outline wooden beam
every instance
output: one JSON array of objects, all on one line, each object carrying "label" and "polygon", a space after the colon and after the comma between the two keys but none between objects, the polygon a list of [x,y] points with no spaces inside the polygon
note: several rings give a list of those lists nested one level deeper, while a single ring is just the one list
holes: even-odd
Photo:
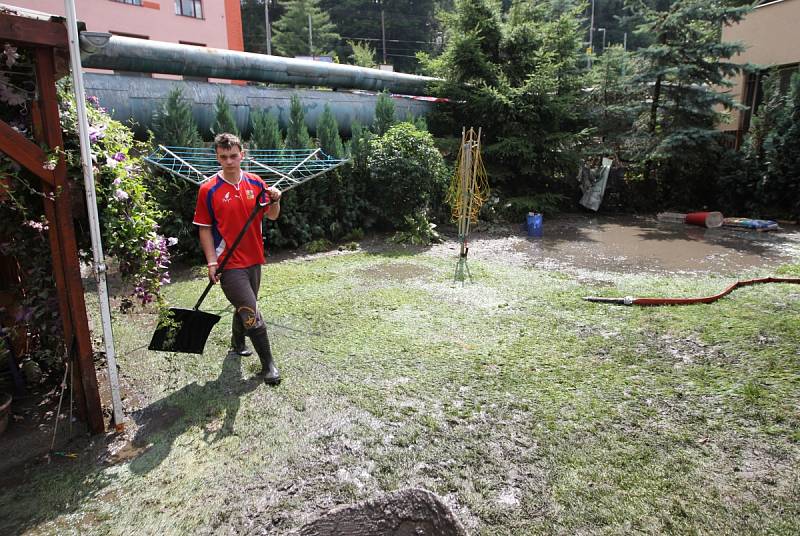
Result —
[{"label": "wooden beam", "polygon": [[[50,230],[57,233],[61,256],[60,264],[63,271],[63,281],[68,299],[69,315],[73,337],[65,341],[82,385],[85,417],[90,430],[94,433],[103,432],[105,428],[97,381],[85,302],[71,205],[70,182],[67,177],[66,164],[62,155],[54,171],[56,193],[55,200],[45,200],[46,204],[54,205],[54,221],[50,221]],[[55,82],[54,50],[50,48],[37,48],[35,52],[35,64],[44,142],[50,147],[63,146]]]},{"label": "wooden beam", "polygon": [[46,155],[42,149],[3,121],[0,121],[0,150],[21,165],[51,186],[55,186],[55,178],[52,170],[45,169]]},{"label": "wooden beam", "polygon": [[8,14],[0,14],[0,39],[26,45],[37,45],[66,48],[68,44],[67,27],[62,23],[34,19]]}]

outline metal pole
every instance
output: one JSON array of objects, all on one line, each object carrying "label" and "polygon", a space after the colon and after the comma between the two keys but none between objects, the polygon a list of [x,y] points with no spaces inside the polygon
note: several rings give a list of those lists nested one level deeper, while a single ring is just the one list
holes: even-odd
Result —
[{"label": "metal pole", "polygon": [[269,15],[269,6],[270,0],[264,0],[265,8],[265,18],[266,40],[266,50],[268,55],[272,55],[271,44],[271,27]]},{"label": "metal pole", "polygon": [[106,277],[106,266],[104,260],[96,199],[96,195],[88,130],[88,118],[86,110],[86,101],[77,28],[77,18],[74,0],[64,0],[66,13],[71,68],[78,115],[77,123],[80,143],[85,193],[93,255],[94,269],[98,290],[102,326],[112,403],[114,424],[117,431],[124,430],[124,421],[117,368]]},{"label": "metal pole", "polygon": [[[623,53],[622,62],[622,75],[625,76],[626,74],[627,67],[627,63],[628,59],[626,54],[624,54]],[[624,53],[628,52],[627,51],[627,32],[625,32],[623,38],[623,49]]]},{"label": "metal pole", "polygon": [[589,35],[589,53],[587,57],[587,67],[591,68],[592,64],[593,44],[594,18],[595,0],[592,0],[591,5],[591,13]]},{"label": "metal pole", "polygon": [[603,35],[602,38],[602,45],[601,52],[605,53],[604,52],[605,48],[606,36],[606,29],[604,28],[599,28],[598,30],[600,33],[601,31]]},{"label": "metal pole", "polygon": [[382,6],[381,13],[381,18],[382,40],[383,64],[387,64],[386,43],[385,30],[385,26],[384,11]]},{"label": "metal pole", "polygon": [[309,44],[309,53],[313,60],[314,58],[313,44],[312,31],[312,18],[310,13],[308,16]]}]

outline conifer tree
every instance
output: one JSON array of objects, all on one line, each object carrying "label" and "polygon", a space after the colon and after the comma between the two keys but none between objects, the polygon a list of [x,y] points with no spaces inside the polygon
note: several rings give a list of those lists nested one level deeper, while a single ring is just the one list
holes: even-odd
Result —
[{"label": "conifer tree", "polygon": [[769,201],[786,216],[800,222],[800,70],[791,77],[789,92],[783,100],[782,109],[777,120],[773,138],[766,148],[766,159],[768,163],[767,181],[769,182]]},{"label": "conifer tree", "polygon": [[212,125],[211,130],[213,135],[227,132],[238,136],[239,134],[231,108],[224,94],[221,91],[217,96],[214,108],[215,115],[215,119]]},{"label": "conifer tree", "polygon": [[348,154],[352,160],[351,164],[357,174],[364,175],[368,174],[367,163],[367,159],[369,152],[370,142],[373,136],[371,132],[365,128],[355,119],[351,124],[351,138],[347,145]]},{"label": "conifer tree", "polygon": [[724,0],[685,0],[673,3],[667,11],[657,12],[640,0],[629,2],[628,7],[643,14],[644,22],[636,33],[650,36],[653,44],[637,51],[640,69],[635,79],[650,97],[641,109],[636,135],[640,149],[637,159],[642,162],[644,175],[656,181],[667,200],[679,205],[681,201],[703,202],[699,198],[710,191],[716,171],[712,165],[717,159],[713,152],[719,148],[716,124],[721,118],[720,109],[736,107],[731,94],[715,89],[730,86],[729,79],[741,70],[741,66],[729,60],[733,55],[744,50],[742,44],[720,42],[720,27],[741,21],[750,7],[733,7]]},{"label": "conifer tree", "polygon": [[[339,39],[339,35],[335,30],[335,26],[330,20],[328,13],[322,10],[319,5],[319,0],[290,0],[282,3],[285,10],[283,15],[273,26],[273,37],[272,42],[275,51],[281,55],[291,57],[295,56],[322,55],[329,53]],[[312,48],[309,47],[309,15],[311,19]]]},{"label": "conifer tree", "polygon": [[152,126],[154,141],[163,145],[185,147],[200,147],[202,140],[197,125],[193,117],[191,103],[183,97],[182,90],[178,87],[170,92],[162,108],[154,114]]},{"label": "conifer tree", "polygon": [[251,119],[251,131],[250,144],[253,149],[263,149],[265,150],[282,148],[283,144],[282,135],[277,118],[273,113],[263,110],[253,110],[250,115]]},{"label": "conifer tree", "polygon": [[589,74],[589,85],[592,89],[588,94],[586,102],[588,116],[595,129],[594,139],[600,141],[587,150],[591,155],[602,156],[614,155],[620,160],[626,160],[629,153],[628,140],[636,115],[636,107],[645,100],[645,94],[636,86],[631,83],[632,64],[631,53],[625,51],[621,45],[609,46],[595,61]]},{"label": "conifer tree", "polygon": [[572,180],[578,159],[578,143],[585,134],[579,104],[584,83],[579,61],[582,55],[581,9],[573,8],[564,13],[553,12],[549,4],[515,0],[505,18],[501,17],[499,1],[492,0],[457,0],[447,28],[447,47],[440,58],[423,60],[429,74],[446,78],[446,82],[435,89],[453,100],[465,103],[448,110],[451,131],[459,132],[464,125],[481,125],[484,133],[484,161],[495,186],[512,195],[548,189],[555,184]]},{"label": "conifer tree", "polygon": [[376,135],[381,136],[387,132],[396,122],[395,115],[395,107],[391,97],[387,92],[383,91],[378,96],[375,108],[375,115],[373,125],[373,131]]},{"label": "conifer tree", "polygon": [[291,96],[290,115],[285,143],[286,149],[307,149],[311,147],[311,140],[305,122],[304,111],[299,98],[296,94]]},{"label": "conifer tree", "polygon": [[[174,253],[180,256],[197,254],[196,242],[193,236],[195,230],[191,224],[196,203],[196,187],[187,181],[177,177],[170,173],[162,172],[153,175],[148,186],[149,193],[161,207],[169,207],[169,210],[165,210],[159,222],[163,233],[180,238]],[[162,108],[154,114],[152,126],[153,132],[153,141],[167,146],[188,147],[201,147],[203,141],[192,115],[192,107],[190,102],[184,98],[180,88],[175,88],[169,94]]]},{"label": "conifer tree", "polygon": [[339,134],[338,124],[331,110],[330,106],[327,103],[317,125],[317,136],[319,140],[320,147],[326,155],[336,158],[343,158],[344,152],[341,138]]}]

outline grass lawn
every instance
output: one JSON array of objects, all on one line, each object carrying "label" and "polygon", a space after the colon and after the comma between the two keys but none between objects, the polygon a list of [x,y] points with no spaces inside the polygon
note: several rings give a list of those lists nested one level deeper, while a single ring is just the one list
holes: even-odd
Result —
[{"label": "grass lawn", "polygon": [[[0,533],[165,534],[287,534],[333,507],[405,487],[424,487],[442,496],[473,535],[578,534],[799,534],[800,520],[800,285],[765,285],[741,289],[712,305],[648,308],[610,306],[581,301],[585,295],[690,296],[716,294],[732,281],[728,276],[605,273],[601,280],[489,258],[469,260],[474,283],[453,283],[457,249],[447,254],[398,248],[393,250],[342,252],[271,263],[265,267],[261,302],[283,383],[271,389],[255,378],[258,358],[226,356],[230,325],[230,310],[212,333],[203,356],[145,351],[154,322],[153,314],[115,315],[115,335],[129,421],[125,438],[97,438],[75,458],[32,468],[21,485],[0,489]],[[168,287],[169,302],[191,307],[205,284],[200,271]],[[203,305],[206,311],[227,310],[223,294],[216,288]],[[800,278],[800,264],[784,264],[776,273]],[[748,276],[775,275],[774,270],[756,270]]]}]

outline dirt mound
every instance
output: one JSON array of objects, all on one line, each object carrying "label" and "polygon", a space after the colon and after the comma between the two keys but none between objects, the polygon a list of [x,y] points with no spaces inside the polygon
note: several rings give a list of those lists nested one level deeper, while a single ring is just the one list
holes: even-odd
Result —
[{"label": "dirt mound", "polygon": [[319,519],[303,527],[300,532],[301,536],[336,536],[345,534],[355,536],[466,536],[466,531],[442,499],[433,493],[423,489],[409,488],[386,494],[377,498],[333,509]]}]

